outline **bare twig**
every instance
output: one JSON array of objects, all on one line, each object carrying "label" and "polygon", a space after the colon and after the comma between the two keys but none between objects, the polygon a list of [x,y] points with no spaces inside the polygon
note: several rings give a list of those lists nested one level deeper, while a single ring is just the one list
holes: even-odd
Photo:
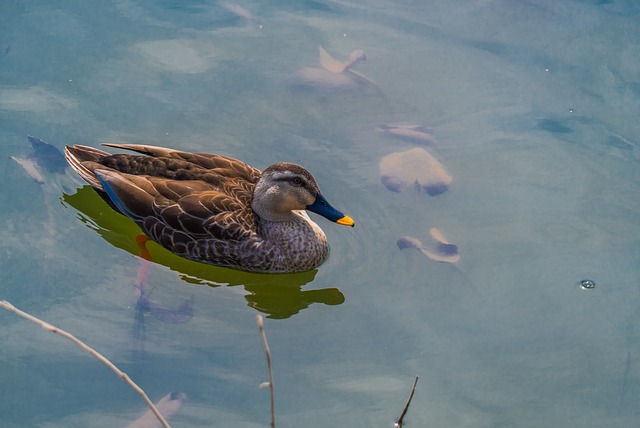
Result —
[{"label": "bare twig", "polygon": [[400,416],[396,422],[394,426],[396,428],[401,428],[402,426],[403,419],[407,412],[415,391],[419,376],[416,376],[410,395],[408,399]]},{"label": "bare twig", "polygon": [[275,428],[275,416],[274,395],[273,376],[272,371],[271,356],[266,337],[264,330],[263,318],[259,313],[256,317],[257,323],[261,337],[263,347],[265,352],[267,364],[268,374],[268,380],[267,385],[263,383],[261,386],[269,386],[270,392],[270,398],[271,420],[271,427]]},{"label": "bare twig", "polygon": [[160,422],[164,428],[170,428],[169,424],[146,394],[136,383],[131,380],[127,374],[123,372],[104,356],[75,337],[71,334],[48,323],[17,308],[7,301],[1,300],[0,306],[15,314],[36,324],[47,331],[61,335],[75,344],[82,349],[96,358],[108,367],[126,383],[132,387],[143,399]]}]

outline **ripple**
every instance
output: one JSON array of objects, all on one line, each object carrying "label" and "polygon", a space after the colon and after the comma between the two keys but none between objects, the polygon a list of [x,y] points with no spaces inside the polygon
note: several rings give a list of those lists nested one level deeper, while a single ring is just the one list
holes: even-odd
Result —
[{"label": "ripple", "polygon": [[153,65],[164,70],[173,72],[191,74],[197,74],[209,70],[212,66],[210,59],[211,55],[205,54],[185,40],[173,39],[175,40],[157,40],[138,43],[133,47],[141,53],[143,57]]},{"label": "ripple", "polygon": [[38,86],[33,86],[27,89],[0,89],[0,109],[21,112],[32,112],[36,113],[62,109],[71,109],[77,107],[77,101],[54,93]]}]

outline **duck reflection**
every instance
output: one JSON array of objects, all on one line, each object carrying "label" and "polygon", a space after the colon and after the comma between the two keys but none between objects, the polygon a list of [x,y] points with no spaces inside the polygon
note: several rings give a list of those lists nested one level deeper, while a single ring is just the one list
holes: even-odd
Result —
[{"label": "duck reflection", "polygon": [[104,200],[89,186],[84,186],[72,194],[63,193],[62,200],[64,204],[77,210],[80,220],[111,244],[141,258],[141,265],[137,280],[137,287],[139,316],[143,316],[147,313],[157,318],[178,321],[188,316],[189,305],[186,301],[173,308],[168,308],[155,304],[150,298],[146,283],[146,277],[151,261],[165,266],[176,272],[184,282],[207,285],[213,287],[242,285],[247,292],[245,296],[249,306],[263,313],[268,317],[281,319],[291,317],[314,303],[322,303],[328,305],[339,305],[346,299],[338,288],[329,288],[317,290],[302,290],[302,286],[314,280],[317,270],[298,273],[264,274],[239,271],[192,261],[175,255],[154,242],[140,237],[140,230],[134,222],[110,209]]},{"label": "duck reflection", "polygon": [[54,146],[38,138],[28,135],[28,140],[32,148],[31,153],[23,156],[10,156],[10,158],[23,168],[26,173],[41,187],[37,192],[41,194],[46,220],[41,236],[41,247],[44,253],[43,268],[49,270],[51,261],[55,254],[56,229],[55,212],[51,204],[51,194],[59,194],[60,184],[59,177],[63,175],[67,169],[68,165],[61,151]]},{"label": "duck reflection", "polygon": [[145,316],[149,314],[162,322],[174,324],[185,323],[191,320],[193,316],[193,305],[195,300],[193,295],[175,307],[169,307],[152,300],[151,296],[152,290],[149,289],[148,280],[148,276],[151,264],[151,255],[146,248],[146,242],[149,240],[141,234],[136,236],[135,240],[140,252],[140,265],[136,279],[133,285],[136,291],[135,322],[133,331],[133,335],[136,343],[137,351],[144,353],[144,345],[146,337]]},{"label": "duck reflection", "polygon": [[59,174],[63,174],[68,166],[62,153],[54,146],[38,138],[31,136],[27,136],[28,140],[32,147],[32,153],[24,157],[14,156],[10,157],[18,164],[38,183],[43,184],[46,182],[45,173]]}]

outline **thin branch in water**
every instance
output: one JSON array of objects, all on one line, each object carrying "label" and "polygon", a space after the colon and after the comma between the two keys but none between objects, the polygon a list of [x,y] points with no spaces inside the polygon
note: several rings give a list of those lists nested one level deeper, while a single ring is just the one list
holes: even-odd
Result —
[{"label": "thin branch in water", "polygon": [[273,378],[272,369],[271,356],[266,337],[264,330],[263,318],[259,313],[256,318],[261,338],[262,343],[266,357],[268,373],[268,381],[260,385],[264,387],[268,386],[270,390],[270,399],[271,421],[271,427],[275,428],[275,417],[274,394]]},{"label": "thin branch in water", "polygon": [[81,341],[71,334],[17,308],[7,301],[1,300],[0,306],[15,314],[36,324],[45,330],[60,335],[69,340],[85,351],[96,358],[108,367],[126,383],[134,389],[143,399],[160,422],[164,428],[170,428],[169,424],[143,390],[125,373],[118,368],[109,360],[101,354]]},{"label": "thin branch in water", "polygon": [[402,426],[403,419],[407,412],[414,394],[419,377],[420,376],[416,376],[413,386],[408,399],[400,416],[394,425],[394,428],[401,428]]}]

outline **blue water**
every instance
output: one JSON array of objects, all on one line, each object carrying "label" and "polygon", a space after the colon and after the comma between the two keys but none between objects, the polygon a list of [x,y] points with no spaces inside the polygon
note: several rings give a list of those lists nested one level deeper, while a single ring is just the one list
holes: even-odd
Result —
[{"label": "blue water", "polygon": [[[402,409],[416,374],[421,377],[405,422],[411,427],[566,427],[637,426],[640,420],[640,197],[640,44],[640,7],[635,1],[545,1],[483,0],[450,2],[340,1],[225,2],[116,0],[105,2],[4,2],[0,8],[0,169],[3,189],[0,195],[0,297],[70,332],[113,360],[156,400],[174,390],[188,396],[172,426],[269,426],[268,390],[257,388],[268,376],[254,316],[262,312],[274,363],[278,427],[392,426]],[[141,263],[130,243],[130,224],[109,213],[72,172],[58,174],[45,168],[46,183],[38,183],[10,158],[30,155],[29,134],[62,149],[65,144],[99,145],[102,141],[148,144],[231,155],[261,169],[279,160],[301,163],[313,173],[328,201],[357,221],[353,230],[318,219],[331,242],[331,258],[314,273],[281,280],[189,267],[159,254],[148,275],[149,298],[170,310],[193,298],[193,317],[181,324],[137,309],[134,282]],[[146,411],[141,398],[98,362],[63,339],[0,310],[0,413],[3,427],[126,426]],[[375,132],[377,125],[404,121],[430,127],[438,143],[428,149],[454,178],[448,190],[439,196],[387,190],[380,181],[379,161],[386,156],[418,145]],[[343,62],[354,49],[365,49],[368,59],[352,68],[370,78],[342,88],[300,85],[296,72],[303,67],[319,67],[318,45]],[[454,264],[435,262],[411,248],[400,252],[395,241],[406,234],[427,243],[433,226],[460,248],[461,260]],[[578,283],[593,279],[596,288],[583,290]]]}]

